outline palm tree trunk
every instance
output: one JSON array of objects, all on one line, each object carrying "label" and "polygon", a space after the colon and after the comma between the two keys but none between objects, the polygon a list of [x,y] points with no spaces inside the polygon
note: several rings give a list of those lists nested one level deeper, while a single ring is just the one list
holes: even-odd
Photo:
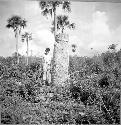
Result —
[{"label": "palm tree trunk", "polygon": [[56,51],[55,53],[56,40],[57,26],[57,22],[56,17],[57,19],[56,14],[56,8],[54,8],[54,37],[55,41],[54,46],[53,55],[52,62],[51,61],[52,65],[51,70],[52,68],[51,77],[51,81],[53,84],[53,78],[54,80],[53,76],[54,72],[53,74],[54,70],[54,67],[55,63],[54,65],[55,61],[55,55]]},{"label": "palm tree trunk", "polygon": [[56,39],[57,29],[57,20],[56,17],[57,19],[56,14],[56,6],[54,9],[54,36]]},{"label": "palm tree trunk", "polygon": [[52,84],[57,85],[64,85],[64,82],[67,80],[68,76],[68,69],[69,63],[68,48],[68,35],[64,34],[63,33],[58,35],[58,37],[56,37],[57,33],[57,26],[56,7],[54,10],[54,34],[55,40],[53,54],[52,65],[51,80]]},{"label": "palm tree trunk", "polygon": [[64,32],[64,28],[62,28],[62,34]]},{"label": "palm tree trunk", "polygon": [[54,46],[53,56],[52,65],[52,71],[51,78],[52,84],[57,85],[64,85],[68,78],[68,70],[69,62],[68,47],[68,35],[64,34],[58,34],[58,39],[56,39],[56,42]]},{"label": "palm tree trunk", "polygon": [[16,32],[16,48],[17,60],[17,65],[19,63],[18,50],[18,40],[19,42],[18,37],[18,29]]},{"label": "palm tree trunk", "polygon": [[27,66],[28,64],[28,53],[29,51],[28,46],[29,48],[28,43],[28,37],[26,43],[27,41]]}]

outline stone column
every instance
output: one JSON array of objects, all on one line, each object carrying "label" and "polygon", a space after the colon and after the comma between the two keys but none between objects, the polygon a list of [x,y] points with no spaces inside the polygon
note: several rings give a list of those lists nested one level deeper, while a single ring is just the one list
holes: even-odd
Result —
[{"label": "stone column", "polygon": [[64,83],[67,79],[68,77],[68,73],[69,59],[68,46],[69,36],[66,34],[58,34],[56,37],[56,41],[54,47],[53,55],[52,66],[52,83],[55,85],[64,85]]}]

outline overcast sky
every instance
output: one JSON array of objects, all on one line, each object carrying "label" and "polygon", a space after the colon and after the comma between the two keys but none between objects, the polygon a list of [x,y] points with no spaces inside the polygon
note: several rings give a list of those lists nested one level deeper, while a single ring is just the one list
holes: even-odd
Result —
[{"label": "overcast sky", "polygon": [[[97,52],[101,52],[106,51],[109,45],[113,43],[114,43],[118,44],[118,48],[121,48],[121,3],[107,3],[93,2],[89,3],[85,2],[71,2],[71,5],[72,11],[69,15],[70,21],[75,23],[76,25],[76,29],[68,32],[70,37],[69,40],[70,47],[73,43],[77,44],[77,55],[82,56],[89,56]],[[41,14],[41,10],[37,1],[13,1],[13,2],[9,0],[0,0],[0,56],[8,56],[15,52],[15,37],[14,33],[12,29],[7,29],[6,26],[8,17],[9,18],[13,15],[18,15],[27,20],[27,27],[23,30],[21,31],[23,32],[27,31],[33,34],[33,39],[31,42],[30,40],[29,49],[33,51],[33,55],[37,55],[39,56],[43,55],[44,51],[46,47],[50,47],[51,49],[51,55],[53,49],[54,39],[53,35],[50,31],[51,24],[52,20],[49,18],[43,17]],[[26,54],[26,43],[22,43],[20,40],[19,45],[19,52],[22,54]],[[62,10],[58,8],[58,14],[62,14]],[[71,53],[71,46],[70,48],[70,55]],[[90,49],[93,48],[93,50]]]}]

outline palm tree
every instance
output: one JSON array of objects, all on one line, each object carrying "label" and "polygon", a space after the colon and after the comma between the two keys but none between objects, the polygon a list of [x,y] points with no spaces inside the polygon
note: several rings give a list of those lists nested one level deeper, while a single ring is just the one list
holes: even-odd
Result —
[{"label": "palm tree", "polygon": [[[52,83],[57,84],[55,83],[59,84],[58,83],[61,85],[64,85],[65,82],[68,78],[68,71],[69,61],[68,46],[69,39],[67,34],[63,32],[65,31],[64,30],[68,28],[71,29],[75,29],[75,25],[74,23],[70,23],[69,18],[68,20],[68,16],[64,15],[59,15],[61,16],[57,16],[57,30],[61,30],[61,31],[60,35],[59,33],[56,39],[56,43],[54,47],[52,67]],[[53,27],[52,29],[54,29]],[[60,54],[61,52],[61,56]]]},{"label": "palm tree", "polygon": [[52,18],[54,15],[54,35],[56,38],[57,28],[57,23],[56,18],[57,20],[56,16],[56,12],[57,6],[58,8],[61,4],[62,5],[62,9],[69,12],[71,11],[70,4],[70,2],[68,1],[63,1],[57,0],[59,1],[40,1],[40,6],[42,11],[42,15],[45,16],[50,15]]},{"label": "palm tree", "polygon": [[[59,67],[59,69],[63,67],[59,66],[62,64],[64,65],[64,62],[67,63],[68,63],[68,56],[67,52],[66,54],[64,54],[65,52],[65,47],[64,49],[64,53],[62,55],[66,57],[64,58],[66,61],[63,61],[63,59],[58,60],[58,56],[56,56],[60,53],[58,53],[60,49],[60,45],[61,46],[63,45],[58,44],[57,33],[57,18],[56,14],[57,6],[58,8],[61,4],[62,10],[68,11],[66,12],[70,12],[71,10],[70,6],[70,2],[68,1],[62,1],[58,0],[56,1],[42,1],[40,2],[40,6],[42,11],[42,15],[46,16],[50,15],[48,16],[52,16],[50,17],[53,18],[53,25],[54,23],[53,27],[54,37],[55,39],[54,48],[52,62],[52,69],[51,76],[52,80],[51,78],[53,84],[57,84],[56,83],[58,84],[58,80],[61,84],[60,80],[61,78],[60,76],[62,76],[63,77],[62,80],[61,81],[63,81],[63,78],[65,79],[65,75],[64,77],[62,75],[64,74],[66,75],[68,73],[64,73],[65,69],[67,72],[67,68],[63,68],[63,70],[60,70],[63,72],[59,73],[58,70]],[[68,64],[66,64],[65,67],[68,67]],[[64,46],[66,47],[68,45]],[[60,75],[59,77],[58,75],[60,74]],[[67,60],[66,58],[67,56]],[[68,38],[68,35],[67,36]],[[58,64],[58,67],[57,66]]]},{"label": "palm tree", "polygon": [[27,66],[28,64],[28,60],[29,48],[29,42],[28,44],[29,40],[32,40],[32,34],[31,34],[27,32],[25,32],[22,36],[22,42],[24,42],[24,39],[26,41],[27,45],[27,52],[26,50],[27,54]]},{"label": "palm tree", "polygon": [[[58,16],[57,17],[57,30],[61,30],[62,33],[64,33],[64,30],[68,28],[69,29],[75,29],[75,24],[74,23],[70,23],[68,16],[64,15],[60,15]],[[51,28],[52,34],[54,31],[54,22],[52,22],[53,27]]]},{"label": "palm tree", "polygon": [[21,29],[25,27],[26,27],[26,22],[27,22],[24,18],[23,20],[20,16],[14,15],[16,16],[13,16],[7,20],[8,25],[7,23],[6,27],[8,28],[12,28],[15,34],[16,42],[16,47],[17,59],[17,63],[19,63],[18,52],[18,38],[21,32]]}]

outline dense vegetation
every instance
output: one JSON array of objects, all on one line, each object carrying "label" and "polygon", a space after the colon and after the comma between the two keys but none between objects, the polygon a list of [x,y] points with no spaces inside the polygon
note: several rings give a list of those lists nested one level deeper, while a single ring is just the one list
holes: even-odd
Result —
[{"label": "dense vegetation", "polygon": [[[64,51],[59,51],[59,47],[61,48],[60,50],[64,50],[65,44],[62,49],[60,44],[58,44],[58,32],[63,33],[59,37],[66,36],[66,28],[75,29],[75,23],[70,23],[70,18],[66,15],[57,15],[57,8],[59,7],[63,10],[67,12],[71,12],[71,5],[69,1],[39,1],[39,6],[41,10],[42,15],[46,17],[50,15],[52,19],[52,25],[51,29],[55,39],[52,61],[49,65],[51,69],[44,69],[44,63],[48,63],[44,58],[34,57],[33,56],[29,57],[29,41],[32,40],[32,33],[25,32],[22,36],[21,32],[27,25],[27,21],[19,16],[16,15],[11,17],[7,20],[7,24],[6,27],[12,29],[14,32],[16,40],[16,52],[12,56],[8,57],[0,57],[0,94],[1,116],[1,123],[4,124],[120,124],[120,93],[121,71],[121,50],[117,51],[115,43],[110,46],[108,51],[99,55],[91,57],[84,57],[70,56],[69,63],[69,66],[67,61],[64,62],[68,64],[64,67],[65,64],[61,61],[68,58],[68,52]],[[18,44],[21,40],[26,42],[27,48],[27,57],[21,56],[18,52]],[[56,84],[57,82],[49,82],[47,72],[50,71],[50,75],[55,77],[51,78],[51,81],[54,81],[56,75],[56,80],[61,83],[59,78],[61,78],[63,84],[63,79],[58,75],[65,74],[64,79],[68,77],[64,82],[63,86]],[[58,61],[58,55],[57,50],[61,53],[63,58]],[[73,44],[72,47],[72,52],[75,53],[77,45]],[[47,56],[51,49],[46,47],[45,54]],[[46,75],[46,80],[44,79],[44,75]],[[67,39],[66,46],[69,42]],[[20,41],[19,37],[23,37]],[[61,68],[59,67],[61,64]],[[60,40],[64,41],[63,39]]]},{"label": "dense vegetation", "polygon": [[14,56],[5,58],[0,56],[0,89],[1,87],[0,96],[0,104],[2,108],[1,115],[1,123],[6,124],[36,124],[34,123],[43,124],[103,124],[120,124],[120,93],[121,71],[121,50],[117,52],[115,51],[108,51],[97,56],[92,57],[78,57],[76,56],[70,57],[69,68],[69,72],[70,76],[68,80],[69,81],[65,81],[65,87],[60,86],[56,86],[43,80],[43,63],[42,59],[35,59],[32,63],[29,59],[29,65],[25,65],[24,61],[24,57],[20,56],[19,64],[15,63],[16,57]]}]

